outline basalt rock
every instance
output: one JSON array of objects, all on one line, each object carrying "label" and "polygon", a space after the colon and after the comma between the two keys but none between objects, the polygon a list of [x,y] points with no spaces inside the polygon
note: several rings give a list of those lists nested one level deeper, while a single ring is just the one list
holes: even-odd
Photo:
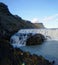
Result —
[{"label": "basalt rock", "polygon": [[2,14],[11,15],[11,14],[8,9],[8,6],[1,2],[0,5],[0,14]]},{"label": "basalt rock", "polygon": [[45,41],[45,37],[41,34],[36,34],[34,35],[29,37],[26,42],[26,45],[38,45],[44,42]]}]

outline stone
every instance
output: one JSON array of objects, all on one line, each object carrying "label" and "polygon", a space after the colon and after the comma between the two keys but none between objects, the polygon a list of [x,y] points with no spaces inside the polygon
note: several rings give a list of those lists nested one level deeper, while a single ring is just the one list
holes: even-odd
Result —
[{"label": "stone", "polygon": [[42,34],[36,34],[34,35],[29,37],[26,42],[26,45],[38,45],[44,42],[45,38]]}]

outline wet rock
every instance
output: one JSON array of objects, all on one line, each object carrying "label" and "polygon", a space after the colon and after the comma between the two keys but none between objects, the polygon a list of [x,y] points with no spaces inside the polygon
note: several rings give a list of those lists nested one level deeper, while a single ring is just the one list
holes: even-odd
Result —
[{"label": "wet rock", "polygon": [[26,42],[26,45],[38,45],[44,42],[45,38],[42,34],[36,34],[34,35],[29,37]]},{"label": "wet rock", "polygon": [[55,64],[55,61],[53,59],[52,64]]}]

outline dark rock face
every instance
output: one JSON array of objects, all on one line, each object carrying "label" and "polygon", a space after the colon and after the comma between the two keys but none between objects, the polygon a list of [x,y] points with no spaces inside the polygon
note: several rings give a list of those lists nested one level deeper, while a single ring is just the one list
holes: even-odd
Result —
[{"label": "dark rock face", "polygon": [[30,21],[24,20],[20,17],[16,15],[12,15],[9,11],[8,6],[3,3],[0,3],[0,32],[4,34],[1,35],[5,36],[4,35],[10,36],[15,33],[20,29],[33,28],[38,28],[40,27],[36,26],[32,23]]},{"label": "dark rock face", "polygon": [[42,56],[38,56],[34,54],[32,55],[28,52],[23,52],[21,49],[17,48],[13,48],[9,43],[7,40],[0,40],[0,65],[25,65],[23,64],[28,65],[54,65],[52,64],[54,63],[50,62],[43,57]]},{"label": "dark rock face", "polygon": [[[0,65],[19,65],[17,64],[21,65],[20,55],[17,54],[16,56],[17,51],[11,46],[7,40],[0,40]],[[19,51],[21,52],[20,48]]]},{"label": "dark rock face", "polygon": [[42,43],[43,41],[44,43],[45,37],[41,34],[35,34],[35,35],[28,38],[26,44],[27,45],[38,45]]},{"label": "dark rock face", "polygon": [[10,15],[11,14],[8,9],[7,5],[5,5],[5,4],[1,2],[0,5],[0,13],[5,13],[3,14]]}]

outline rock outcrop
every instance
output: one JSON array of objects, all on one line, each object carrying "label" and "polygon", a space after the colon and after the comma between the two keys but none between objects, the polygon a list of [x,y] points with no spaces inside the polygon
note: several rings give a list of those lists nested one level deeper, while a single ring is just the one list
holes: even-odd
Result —
[{"label": "rock outcrop", "polygon": [[[31,21],[25,20],[24,20],[20,17],[16,15],[11,14],[9,11],[8,6],[3,3],[0,3],[0,33],[2,31],[4,37],[4,35],[10,36],[15,33],[20,29],[33,28],[40,28],[40,26],[37,26],[30,22]],[[2,29],[3,30],[1,30],[1,29]],[[6,34],[7,33],[9,34]]]},{"label": "rock outcrop", "polygon": [[45,28],[43,24],[44,23],[34,23],[34,25],[40,28],[44,29]]},{"label": "rock outcrop", "polygon": [[3,3],[0,3],[0,14],[2,14],[11,15],[11,14],[8,9],[8,6]]},{"label": "rock outcrop", "polygon": [[41,44],[45,41],[45,37],[41,34],[36,34],[34,35],[29,37],[26,42],[26,45],[37,45]]}]

